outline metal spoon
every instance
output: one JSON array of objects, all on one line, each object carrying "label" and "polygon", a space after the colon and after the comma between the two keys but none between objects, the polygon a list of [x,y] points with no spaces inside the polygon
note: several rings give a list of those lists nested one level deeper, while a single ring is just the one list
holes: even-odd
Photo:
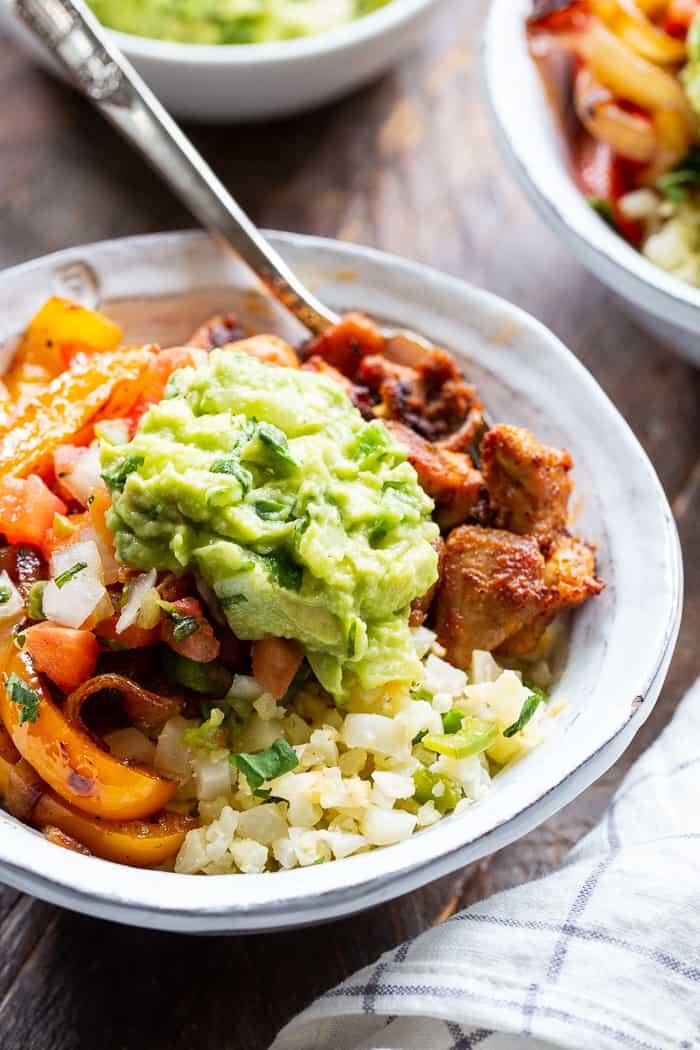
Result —
[{"label": "metal spoon", "polygon": [[[197,219],[223,245],[231,248],[244,260],[270,292],[315,336],[341,318],[317,299],[271,247],[117,47],[111,43],[99,22],[82,0],[15,0],[15,13],[86,96],[158,172]],[[430,346],[422,337],[408,332],[383,332],[393,343],[394,357],[413,364]]]}]

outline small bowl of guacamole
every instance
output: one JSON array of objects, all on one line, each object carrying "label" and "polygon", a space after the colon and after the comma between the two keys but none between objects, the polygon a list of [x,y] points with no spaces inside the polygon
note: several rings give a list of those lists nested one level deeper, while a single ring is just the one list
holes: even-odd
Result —
[{"label": "small bowl of guacamole", "polygon": [[[426,35],[431,18],[441,4],[447,8],[446,0],[89,0],[90,6],[116,43],[168,110],[179,119],[213,123],[247,122],[291,116],[336,100],[386,72]],[[44,61],[16,19],[0,5],[0,25],[23,40],[40,62]]]},{"label": "small bowl of guacamole", "polygon": [[93,11],[106,27],[135,36],[199,45],[245,45],[288,40],[312,36],[342,27],[387,5],[392,0],[89,0]]}]

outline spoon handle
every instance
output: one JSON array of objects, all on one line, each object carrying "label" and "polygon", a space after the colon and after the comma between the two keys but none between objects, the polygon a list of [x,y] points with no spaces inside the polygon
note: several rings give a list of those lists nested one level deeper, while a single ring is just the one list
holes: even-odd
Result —
[{"label": "spoon handle", "polygon": [[268,243],[123,55],[108,39],[98,21],[81,0],[15,0],[15,10],[18,17],[53,56],[74,82],[102,113],[160,174],[191,212],[218,240],[231,247],[250,267],[262,282],[304,326],[316,335],[339,318],[309,291]]}]

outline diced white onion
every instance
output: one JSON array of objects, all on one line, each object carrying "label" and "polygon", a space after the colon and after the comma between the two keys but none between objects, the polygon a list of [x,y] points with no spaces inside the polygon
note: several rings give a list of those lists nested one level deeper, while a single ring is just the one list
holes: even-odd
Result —
[{"label": "diced white onion", "polygon": [[423,626],[421,626],[412,630],[413,641],[418,658],[423,659],[430,651],[437,638],[436,633]]},{"label": "diced white onion", "polygon": [[478,650],[474,650],[472,654],[471,671],[470,677],[473,684],[478,684],[496,681],[502,673],[502,669],[496,662],[490,652]]},{"label": "diced white onion", "polygon": [[250,839],[233,840],[230,846],[230,852],[237,866],[241,872],[249,874],[256,874],[264,872],[268,857],[268,848]]},{"label": "diced white onion", "polygon": [[155,586],[157,576],[156,569],[152,570],[138,577],[130,582],[127,601],[116,625],[116,633],[121,634],[137,621],[145,595]]},{"label": "diced white onion", "polygon": [[192,762],[192,766],[197,790],[197,799],[204,801],[210,801],[222,796],[226,796],[230,792],[231,780],[231,766],[226,752],[222,755],[210,756],[200,752]]},{"label": "diced white onion", "polygon": [[379,846],[397,843],[410,837],[417,824],[417,817],[407,812],[399,810],[388,810],[371,805],[367,809],[360,824],[360,830],[367,840],[369,844]]},{"label": "diced white onion", "polygon": [[156,748],[152,741],[143,733],[134,727],[117,730],[104,736],[104,740],[109,748],[111,754],[120,760],[130,760],[149,765],[153,763]]},{"label": "diced white onion", "polygon": [[462,692],[467,683],[467,675],[462,671],[431,653],[425,663],[425,687],[433,694],[443,693],[455,696]]},{"label": "diced white onion", "polygon": [[264,692],[264,688],[260,685],[254,677],[245,675],[235,674],[226,699],[239,699],[253,701],[257,700]]},{"label": "diced white onion", "polygon": [[197,727],[198,723],[194,721],[189,721],[180,716],[175,716],[166,722],[158,738],[154,762],[154,766],[158,771],[183,783],[190,778],[190,750],[183,742],[184,735],[189,729]]},{"label": "diced white onion", "polygon": [[82,449],[72,469],[64,474],[61,478],[61,484],[84,507],[88,505],[88,500],[95,490],[107,488],[101,477],[100,447],[96,444],[86,449]]},{"label": "diced white onion", "polygon": [[412,798],[415,792],[415,786],[412,778],[407,776],[385,771],[377,771],[372,774],[372,778],[379,789],[387,798],[395,800]]},{"label": "diced white onion", "polygon": [[287,823],[280,813],[277,804],[265,804],[241,813],[239,819],[239,833],[244,837],[252,839],[270,847],[274,842],[287,834]]},{"label": "diced white onion", "polygon": [[659,207],[659,198],[651,189],[639,189],[621,196],[618,201],[618,206],[624,217],[630,221],[640,221],[655,216]]},{"label": "diced white onion", "polygon": [[[108,595],[102,581],[102,566],[96,544],[92,541],[75,543],[56,550],[51,557],[51,568],[52,576],[43,593],[43,611],[46,618],[63,626],[75,628],[81,627]],[[87,566],[59,587],[54,580],[79,564]]]},{"label": "diced white onion", "polygon": [[346,717],[341,731],[344,741],[348,748],[360,748],[389,755],[396,755],[410,750],[411,738],[405,726],[396,720],[382,715],[349,713]]},{"label": "diced white onion", "polygon": [[105,420],[95,424],[94,428],[95,436],[111,445],[116,445],[128,443],[130,432],[129,423],[125,420],[114,419],[116,420]]},{"label": "diced white onion", "polygon": [[3,570],[0,574],[0,588],[3,594],[9,592],[9,596],[8,600],[0,604],[0,621],[3,622],[16,619],[23,609],[24,604],[20,594],[7,572]]}]

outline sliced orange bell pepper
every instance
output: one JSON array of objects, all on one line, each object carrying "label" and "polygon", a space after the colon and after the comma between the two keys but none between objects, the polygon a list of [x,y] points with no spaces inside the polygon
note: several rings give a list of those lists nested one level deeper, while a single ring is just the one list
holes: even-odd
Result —
[{"label": "sliced orange bell pepper", "polygon": [[40,387],[44,386],[69,367],[78,353],[89,355],[116,350],[122,339],[122,330],[103,315],[61,297],[51,297],[41,308],[30,323],[15,352],[11,366],[3,378],[11,399],[25,399],[35,394]]},{"label": "sliced orange bell pepper", "polygon": [[101,858],[136,867],[147,867],[160,864],[178,852],[188,831],[196,825],[196,820],[171,813],[165,813],[156,821],[133,820],[125,822],[99,821],[73,809],[51,791],[46,791],[40,797],[33,811],[33,822],[39,826],[54,825],[87,847],[92,853]]},{"label": "sliced orange bell pepper", "polygon": [[[124,822],[103,821],[80,812],[69,805],[47,787],[39,796],[32,810],[31,823],[39,827],[54,826],[84,845],[96,856],[119,863],[139,867],[155,866],[175,855],[179,850],[188,831],[196,825],[195,819],[175,814],[165,813],[156,820],[147,822],[139,820]],[[0,799],[7,799],[10,789],[13,763],[0,753]]]},{"label": "sliced orange bell pepper", "polygon": [[[172,797],[177,785],[145,767],[124,765],[98,746],[80,726],[69,723],[61,710],[51,699],[33,668],[28,654],[17,649],[13,642],[8,648],[4,663],[4,682],[0,690],[0,717],[16,748],[42,779],[60,796],[80,811],[108,820],[127,821],[147,818],[161,810]],[[5,684],[13,674],[38,696],[39,702],[35,722],[23,717],[23,707],[10,698]]]},{"label": "sliced orange bell pepper", "polygon": [[146,346],[104,353],[87,361],[82,361],[56,378],[13,418],[11,425],[0,430],[0,476],[25,476],[31,473],[45,473],[50,469],[53,451],[57,446],[69,442],[98,418],[120,418],[127,413],[139,395],[144,376],[156,353]]}]

